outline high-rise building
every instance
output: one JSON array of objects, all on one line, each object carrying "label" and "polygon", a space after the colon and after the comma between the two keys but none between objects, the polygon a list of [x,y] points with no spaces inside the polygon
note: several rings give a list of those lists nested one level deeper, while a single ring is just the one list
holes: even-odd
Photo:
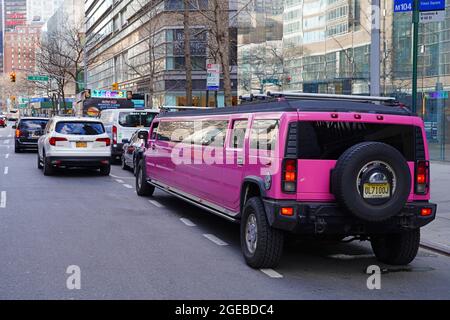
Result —
[{"label": "high-rise building", "polygon": [[[377,10],[371,7],[371,2],[359,0],[256,0],[242,10],[238,30],[238,73],[239,93],[291,90],[315,93],[358,94],[370,94],[370,64],[375,62],[370,59],[371,46],[372,12],[380,14],[380,25],[381,43],[379,60],[380,66],[381,94],[393,96],[410,106],[412,98],[412,64],[411,13],[394,12],[394,0],[381,0],[381,7]],[[419,29],[418,85],[419,89],[417,111],[424,119],[430,146],[430,154],[433,159],[450,161],[450,102],[449,98],[450,86],[450,5],[447,4],[445,21],[421,23]]]},{"label": "high-rise building", "polygon": [[45,22],[54,14],[56,10],[60,7],[64,0],[27,0],[26,2],[27,16],[26,14],[28,23],[39,21],[41,22]]},{"label": "high-rise building", "polygon": [[4,0],[4,27],[5,32],[14,30],[16,26],[25,25],[27,21],[26,16],[27,13],[26,8],[26,0]]}]

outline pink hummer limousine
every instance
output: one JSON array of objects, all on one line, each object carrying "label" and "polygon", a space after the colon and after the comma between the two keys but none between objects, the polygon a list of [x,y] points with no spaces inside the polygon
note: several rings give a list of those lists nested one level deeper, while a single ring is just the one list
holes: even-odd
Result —
[{"label": "pink hummer limousine", "polygon": [[253,268],[268,268],[276,266],[280,260],[286,233],[338,240],[350,237],[356,240],[370,240],[376,259],[388,264],[401,265],[410,263],[416,257],[420,240],[420,228],[434,220],[437,206],[429,202],[430,196],[429,154],[422,120],[392,98],[284,93],[274,93],[262,98],[252,100],[238,107],[161,113],[154,121],[148,135],[144,132],[142,138],[147,139],[147,148],[138,165],[136,183],[137,195],[150,196],[158,188],[221,217],[240,223],[241,247],[246,263]]}]

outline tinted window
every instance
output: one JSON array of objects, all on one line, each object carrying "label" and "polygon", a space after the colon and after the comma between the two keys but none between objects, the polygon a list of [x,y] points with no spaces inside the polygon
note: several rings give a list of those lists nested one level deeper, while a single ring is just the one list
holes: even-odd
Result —
[{"label": "tinted window", "polygon": [[183,142],[181,141],[187,142],[186,139],[192,135],[194,131],[194,121],[162,121],[159,125],[158,130],[157,137],[158,135],[158,140],[162,141]]},{"label": "tinted window", "polygon": [[278,136],[279,126],[279,120],[255,120],[252,127],[251,131],[250,144],[250,148],[254,149],[271,151],[275,150],[275,147]]},{"label": "tinted window", "polygon": [[105,130],[102,123],[96,122],[67,122],[63,121],[56,124],[55,131],[62,134],[75,135],[97,135],[101,134],[105,132]]},{"label": "tinted window", "polygon": [[194,144],[198,145],[218,147],[223,147],[226,135],[226,131],[228,126],[228,121],[218,120],[209,120],[201,122],[201,130],[195,132],[192,136],[192,140]]},{"label": "tinted window", "polygon": [[156,115],[156,114],[152,112],[147,112],[131,111],[129,112],[120,112],[119,114],[119,118],[118,122],[121,126],[126,127],[150,127],[152,122]]},{"label": "tinted window", "polygon": [[363,123],[349,122],[350,123],[338,122],[299,122],[298,129],[298,157],[301,159],[323,159],[336,160],[350,147],[361,142],[372,141],[382,142],[392,146],[401,152],[407,160],[414,161],[414,127],[406,125],[394,125]]},{"label": "tinted window", "polygon": [[234,121],[232,131],[230,145],[231,148],[240,149],[244,147],[245,136],[247,128],[248,121],[246,120],[236,120],[238,121]]},{"label": "tinted window", "polygon": [[29,119],[31,120],[21,120],[19,126],[20,129],[23,130],[44,130],[48,122],[48,120],[40,120],[32,119],[34,120]]}]

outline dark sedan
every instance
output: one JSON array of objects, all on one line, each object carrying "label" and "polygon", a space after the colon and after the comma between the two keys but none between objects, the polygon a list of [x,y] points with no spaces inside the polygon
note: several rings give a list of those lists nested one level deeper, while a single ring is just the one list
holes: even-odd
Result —
[{"label": "dark sedan", "polygon": [[132,170],[134,174],[136,167],[142,157],[145,150],[145,139],[142,138],[148,135],[148,130],[141,130],[143,129],[135,131],[129,140],[125,139],[121,142],[123,142],[123,150],[121,160],[121,165],[122,169],[127,170]]},{"label": "dark sedan", "polygon": [[43,135],[44,131],[49,119],[45,118],[29,117],[24,117],[19,119],[13,127],[15,130],[15,153],[19,153],[26,149],[30,149],[37,150],[37,143],[40,136]]}]

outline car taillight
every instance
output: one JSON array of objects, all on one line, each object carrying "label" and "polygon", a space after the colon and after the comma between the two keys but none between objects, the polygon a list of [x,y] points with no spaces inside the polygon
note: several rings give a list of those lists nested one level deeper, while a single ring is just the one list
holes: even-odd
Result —
[{"label": "car taillight", "polygon": [[415,179],[415,193],[418,194],[428,194],[429,186],[429,162],[427,161],[418,161],[416,166]]},{"label": "car taillight", "polygon": [[56,142],[68,141],[66,140],[68,139],[61,137],[51,137],[49,140],[49,144],[53,146],[57,145],[56,144]]},{"label": "car taillight", "polygon": [[16,137],[19,138],[21,134],[20,130],[18,129],[16,129],[15,132]]},{"label": "car taillight", "polygon": [[115,126],[112,127],[112,132],[113,144],[117,144],[117,127]]},{"label": "car taillight", "polygon": [[111,142],[112,141],[108,138],[99,138],[95,140],[98,142],[103,142],[107,145],[105,146],[110,146]]},{"label": "car taillight", "polygon": [[292,193],[296,192],[297,172],[297,160],[295,159],[285,159],[283,165],[282,189],[282,190],[287,193]]}]

